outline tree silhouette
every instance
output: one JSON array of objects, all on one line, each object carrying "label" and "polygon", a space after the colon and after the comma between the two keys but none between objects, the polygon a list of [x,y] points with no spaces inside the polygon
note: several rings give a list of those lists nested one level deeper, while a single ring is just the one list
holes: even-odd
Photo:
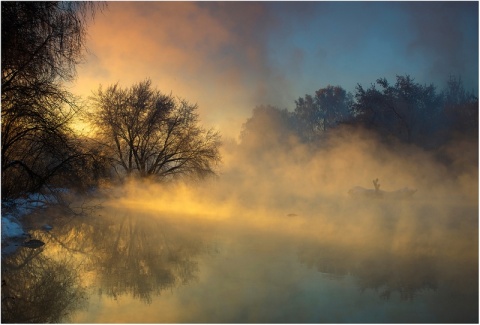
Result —
[{"label": "tree silhouette", "polygon": [[478,137],[478,98],[465,90],[461,78],[456,78],[451,75],[447,82],[447,85],[443,93],[444,99],[444,110],[450,137],[456,134],[464,134],[474,137]]},{"label": "tree silhouette", "polygon": [[366,90],[359,84],[356,89],[355,100],[352,106],[354,114],[354,122],[367,128],[375,130],[385,137],[391,137],[427,148],[435,148],[448,141],[452,128],[464,127],[469,130],[475,130],[478,119],[478,101],[472,95],[466,96],[461,84],[451,78],[444,92],[438,92],[433,84],[424,85],[414,82],[414,79],[408,76],[397,76],[395,85],[390,85],[385,78],[380,78]]},{"label": "tree silhouette", "polygon": [[301,127],[301,131],[306,139],[311,140],[324,133],[328,130],[335,127],[340,123],[348,120],[350,116],[350,108],[352,100],[351,94],[346,92],[342,87],[329,85],[316,91],[314,97],[307,94],[304,98],[300,98],[295,101],[295,117],[299,120]]},{"label": "tree silhouette", "polygon": [[220,139],[219,134],[211,129],[207,130],[199,126],[199,120],[196,111],[198,107],[190,104],[184,100],[177,100],[171,96],[161,94],[158,90],[152,88],[150,79],[134,85],[128,89],[123,89],[116,85],[112,85],[104,91],[101,86],[93,98],[96,111],[92,116],[92,122],[98,129],[105,147],[109,148],[112,156],[112,163],[115,168],[120,168],[119,175],[130,175],[135,173],[142,177],[170,177],[178,175],[204,176],[214,173],[214,165],[220,161],[219,151]]},{"label": "tree silhouette", "polygon": [[26,193],[39,190],[61,174],[68,175],[62,179],[80,181],[85,178],[75,174],[85,162],[86,156],[80,148],[80,144],[71,137],[72,131],[68,125],[80,108],[75,97],[65,89],[62,82],[74,80],[75,74],[75,66],[82,58],[85,41],[87,17],[96,12],[97,4],[77,2],[7,2],[2,4],[2,116],[1,140],[2,168],[2,198],[14,198]]}]

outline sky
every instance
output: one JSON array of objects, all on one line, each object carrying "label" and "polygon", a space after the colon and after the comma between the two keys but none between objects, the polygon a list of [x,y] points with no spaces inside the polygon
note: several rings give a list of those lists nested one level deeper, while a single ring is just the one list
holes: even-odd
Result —
[{"label": "sky", "polygon": [[214,127],[225,137],[237,138],[244,123],[256,106],[267,105],[293,110],[297,99],[329,85],[340,86],[354,94],[357,83],[367,88],[378,79],[384,77],[393,84],[397,75],[411,75],[418,83],[434,84],[441,89],[450,75],[461,77],[467,89],[478,95],[478,2],[268,2],[112,2],[89,23],[85,62],[77,67],[77,79],[71,86],[72,92],[86,98],[101,85],[105,87],[117,83],[125,88],[148,78],[161,91],[198,104],[201,122],[206,128]]}]

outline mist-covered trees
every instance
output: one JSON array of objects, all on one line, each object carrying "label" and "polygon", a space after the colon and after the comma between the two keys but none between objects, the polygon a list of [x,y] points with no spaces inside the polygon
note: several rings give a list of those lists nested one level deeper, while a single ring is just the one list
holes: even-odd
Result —
[{"label": "mist-covered trees", "polygon": [[[442,114],[442,95],[437,93],[434,85],[422,85],[417,83],[409,76],[398,76],[395,85],[390,85],[385,78],[378,79],[376,83],[366,90],[360,85],[357,86],[356,101],[353,105],[353,109],[356,115],[356,122],[368,128],[376,130],[385,136],[393,136],[405,142],[419,144],[425,146],[430,146],[436,142],[439,130],[443,128],[444,120]],[[377,90],[376,85],[381,88]]]},{"label": "mist-covered trees", "polygon": [[99,131],[102,143],[108,150],[111,159],[112,165],[120,176],[136,174],[142,177],[168,177],[179,175],[203,176],[214,173],[214,167],[220,160],[219,150],[220,140],[219,134],[212,129],[206,130],[200,126],[197,111],[197,105],[193,105],[184,100],[178,100],[169,95],[165,95],[152,87],[150,79],[126,88],[122,88],[117,85],[113,85],[104,90],[100,87],[93,97],[95,111],[92,115],[92,122]]},{"label": "mist-covered trees", "polygon": [[254,138],[263,143],[271,141],[267,139],[277,138],[278,142],[285,142],[285,136],[293,131],[300,140],[312,143],[321,142],[323,137],[329,134],[329,131],[343,124],[364,128],[377,133],[386,141],[394,140],[416,145],[428,149],[438,148],[455,137],[478,138],[478,98],[465,90],[460,78],[450,77],[443,90],[439,91],[434,84],[425,85],[417,83],[414,79],[407,75],[397,76],[395,84],[391,84],[384,78],[380,78],[368,88],[358,85],[353,96],[339,86],[327,86],[316,91],[314,95],[307,94],[295,101],[294,109],[290,111],[269,106],[255,108],[252,116],[244,125],[244,133],[250,138]]},{"label": "mist-covered trees", "polygon": [[288,141],[288,137],[293,134],[296,127],[295,122],[290,112],[285,109],[281,110],[273,106],[262,106],[264,105],[254,108],[252,116],[244,123],[241,135],[242,143],[246,144],[251,148],[266,150],[270,147],[274,146],[279,143],[284,143]]},{"label": "mist-covered trees", "polygon": [[460,78],[450,77],[447,83],[446,89],[442,92],[444,103],[444,111],[447,128],[452,135],[459,134],[467,134],[471,136],[478,136],[478,99],[473,94],[466,91]]},{"label": "mist-covered trees", "polygon": [[86,178],[77,174],[87,162],[88,156],[83,153],[77,140],[73,139],[70,124],[73,117],[80,108],[77,104],[77,99],[63,86],[64,82],[73,80],[75,73],[75,66],[82,58],[85,42],[87,16],[95,12],[97,4],[78,2],[6,2],[1,5],[2,15],[2,71],[1,88],[2,111],[1,144],[2,198],[14,198],[29,192],[36,191],[55,180],[60,187],[63,180],[81,180]]},{"label": "mist-covered trees", "polygon": [[433,84],[425,85],[414,82],[414,79],[408,76],[397,76],[395,85],[390,85],[385,78],[378,79],[376,84],[365,90],[362,86],[358,85],[356,90],[355,99],[352,108],[355,115],[354,123],[376,131],[384,136],[398,139],[404,142],[415,144],[425,148],[435,148],[449,140],[455,133],[467,136],[476,136],[478,121],[478,99],[464,89],[460,79],[450,77],[444,90],[439,92]]},{"label": "mist-covered trees", "polygon": [[321,88],[315,92],[315,96],[308,95],[295,101],[295,108],[294,112],[302,134],[308,139],[312,140],[319,135],[345,121],[350,117],[350,108],[352,100],[352,95],[339,86],[332,86],[330,85],[325,88]]}]

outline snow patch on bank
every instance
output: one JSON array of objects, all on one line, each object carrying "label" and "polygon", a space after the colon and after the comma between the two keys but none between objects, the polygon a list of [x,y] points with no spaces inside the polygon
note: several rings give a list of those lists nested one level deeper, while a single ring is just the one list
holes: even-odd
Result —
[{"label": "snow patch on bank", "polygon": [[15,252],[18,247],[24,240],[27,236],[20,222],[17,217],[12,214],[5,214],[4,216],[2,212],[1,223],[1,252],[2,256],[10,254]]},{"label": "snow patch on bank", "polygon": [[24,233],[24,231],[20,223],[11,215],[1,216],[1,238],[2,242],[5,240],[9,238],[17,237],[21,237]]},{"label": "snow patch on bank", "polygon": [[[3,202],[2,201],[1,232],[2,254],[8,254],[14,251],[19,243],[21,243],[28,235],[24,228],[21,221],[23,216],[27,215],[37,210],[46,208],[49,204],[59,203],[58,196],[50,194],[46,195],[38,193],[34,193],[24,198],[20,198]],[[68,191],[64,189],[55,190],[56,194],[60,194]]]}]

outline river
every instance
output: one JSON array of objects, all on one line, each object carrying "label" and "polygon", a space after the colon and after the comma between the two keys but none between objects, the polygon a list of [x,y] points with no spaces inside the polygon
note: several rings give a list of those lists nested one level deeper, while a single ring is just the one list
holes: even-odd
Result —
[{"label": "river", "polygon": [[53,216],[51,230],[37,229],[31,232],[33,238],[44,241],[45,245],[39,248],[20,247],[15,253],[2,258],[2,322],[141,323],[441,323],[478,322],[478,208],[476,204],[415,200],[398,202],[394,201],[370,200],[366,203],[344,199],[337,201],[312,201],[299,203],[293,211],[258,206],[223,210],[167,209],[164,203],[146,205],[139,203],[111,200],[101,208],[81,216]]}]

